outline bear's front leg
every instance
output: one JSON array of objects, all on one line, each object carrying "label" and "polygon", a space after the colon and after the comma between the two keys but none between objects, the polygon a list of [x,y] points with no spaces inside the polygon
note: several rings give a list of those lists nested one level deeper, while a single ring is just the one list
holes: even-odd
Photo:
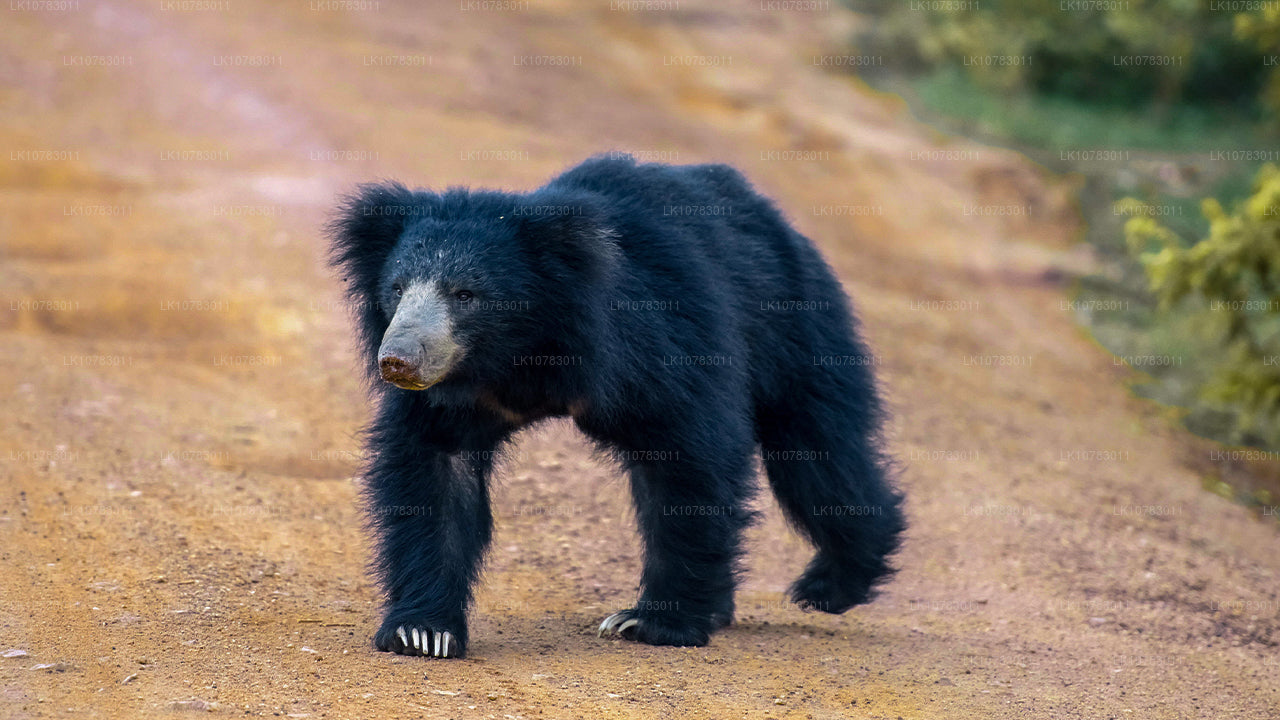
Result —
[{"label": "bear's front leg", "polygon": [[437,657],[464,657],[468,640],[466,612],[482,558],[492,534],[492,518],[481,468],[457,455],[423,449],[412,463],[397,462],[390,457],[377,463],[368,480],[374,524],[378,531],[377,567],[389,602],[387,614],[374,640],[378,650]]},{"label": "bear's front leg", "polygon": [[493,523],[487,487],[496,442],[484,442],[484,450],[462,450],[478,444],[459,443],[444,430],[433,433],[434,420],[454,422],[456,418],[432,418],[433,413],[397,412],[393,403],[388,403],[380,420],[370,429],[368,446],[372,458],[365,474],[365,492],[376,541],[375,567],[388,601],[385,618],[373,641],[379,650],[434,657],[464,657],[468,642],[466,614],[485,551],[491,539]]}]

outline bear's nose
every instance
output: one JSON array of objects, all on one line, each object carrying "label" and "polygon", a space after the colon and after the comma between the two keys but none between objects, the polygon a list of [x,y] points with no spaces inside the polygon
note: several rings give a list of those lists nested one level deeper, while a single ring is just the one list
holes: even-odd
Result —
[{"label": "bear's nose", "polygon": [[380,359],[380,368],[381,372],[384,376],[391,375],[400,375],[409,372],[413,369],[413,364],[409,361],[400,357],[392,356],[387,356]]},{"label": "bear's nose", "polygon": [[396,385],[408,389],[417,389],[424,385],[421,379],[417,363],[399,355],[387,355],[380,358],[379,363],[380,373],[383,379]]}]

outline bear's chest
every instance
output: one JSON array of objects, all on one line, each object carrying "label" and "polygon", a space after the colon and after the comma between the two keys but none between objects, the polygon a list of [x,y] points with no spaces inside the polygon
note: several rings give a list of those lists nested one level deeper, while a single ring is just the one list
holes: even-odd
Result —
[{"label": "bear's chest", "polygon": [[483,391],[477,397],[478,404],[488,410],[496,414],[513,425],[522,426],[550,417],[577,416],[585,410],[585,402],[560,402],[544,397],[523,397],[512,394],[501,394],[491,391]]}]

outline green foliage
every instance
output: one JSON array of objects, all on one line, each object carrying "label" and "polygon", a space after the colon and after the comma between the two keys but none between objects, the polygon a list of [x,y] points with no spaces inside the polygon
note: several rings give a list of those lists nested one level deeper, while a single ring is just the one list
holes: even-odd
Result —
[{"label": "green foliage", "polygon": [[1258,172],[1253,194],[1229,214],[1215,198],[1202,201],[1202,212],[1209,224],[1208,237],[1186,246],[1180,237],[1150,217],[1134,217],[1124,226],[1130,251],[1141,260],[1151,289],[1166,312],[1177,307],[1194,309],[1203,341],[1217,348],[1200,395],[1207,401],[1238,410],[1236,429],[1242,436],[1256,438],[1273,447],[1280,446],[1280,168],[1268,164]]},{"label": "green foliage", "polygon": [[850,4],[877,17],[870,33],[858,40],[864,52],[885,55],[887,65],[915,71],[956,65],[989,90],[1040,92],[1078,98],[1091,102],[1136,107],[1151,103],[1222,102],[1251,108],[1266,74],[1259,48],[1236,35],[1233,15],[1212,7],[1211,0],[1133,0],[1093,9],[1064,8],[1061,0],[982,0],[951,11],[927,9],[899,0],[851,0]]}]

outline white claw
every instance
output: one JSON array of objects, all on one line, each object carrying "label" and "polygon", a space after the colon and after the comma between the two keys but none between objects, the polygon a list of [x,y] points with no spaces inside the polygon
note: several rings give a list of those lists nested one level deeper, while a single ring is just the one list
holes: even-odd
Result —
[{"label": "white claw", "polygon": [[435,657],[441,657],[442,632],[434,632],[434,644],[432,654]]},{"label": "white claw", "polygon": [[610,615],[604,619],[598,629],[598,637],[602,637],[610,628],[612,622],[617,616],[616,612],[614,615]]},{"label": "white claw", "polygon": [[412,630],[413,645],[415,649],[421,649],[420,640],[420,634],[418,628],[414,627]]},{"label": "white claw", "polygon": [[620,635],[626,630],[631,627],[638,625],[640,623],[640,619],[632,618],[623,623],[617,628],[616,632]]},{"label": "white claw", "polygon": [[[638,623],[639,621],[634,619],[623,622],[624,618],[624,612],[618,612],[606,618],[602,623],[598,632],[598,637],[602,637],[607,632],[621,632],[622,629]],[[622,627],[618,627],[621,622]]]},{"label": "white claw", "polygon": [[451,642],[453,639],[452,634],[447,631],[443,633],[443,652],[442,657],[449,657],[449,651]]},{"label": "white claw", "polygon": [[409,642],[407,637],[403,626],[398,626],[396,633],[401,642],[404,647],[408,647]]}]

